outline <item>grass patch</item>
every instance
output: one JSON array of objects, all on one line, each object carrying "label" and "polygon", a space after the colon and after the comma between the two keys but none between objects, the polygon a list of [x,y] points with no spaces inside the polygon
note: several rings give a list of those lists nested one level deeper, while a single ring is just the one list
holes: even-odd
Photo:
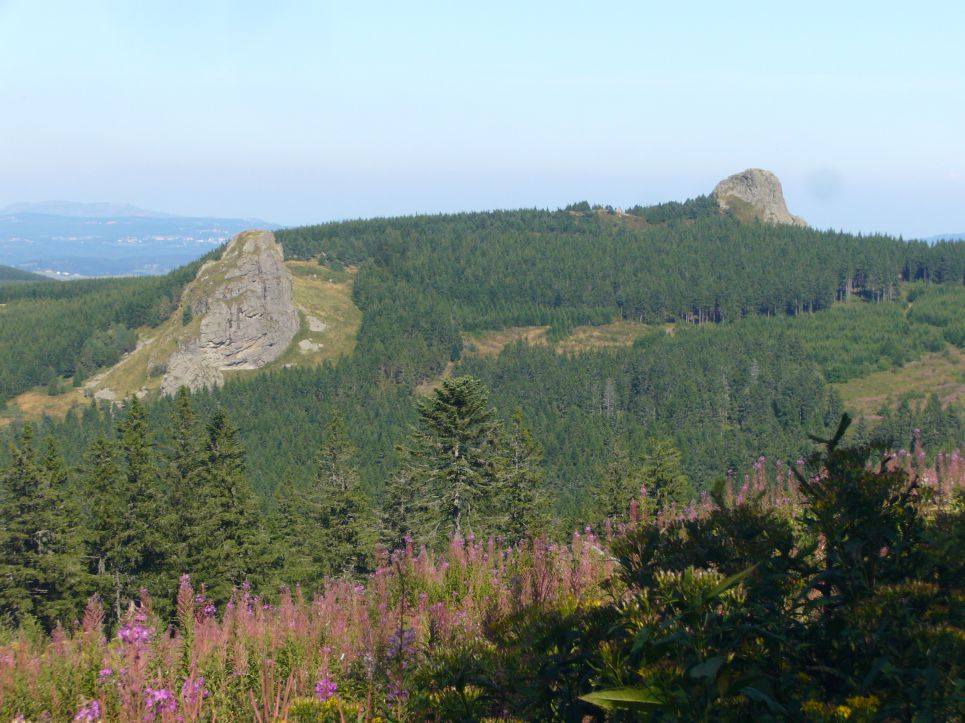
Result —
[{"label": "grass patch", "polygon": [[533,346],[553,346],[558,353],[580,353],[592,350],[611,347],[629,347],[639,338],[653,331],[657,327],[630,321],[618,320],[607,324],[594,326],[577,326],[568,334],[554,343],[550,339],[551,326],[535,326],[509,327],[504,329],[467,333],[463,333],[464,355],[471,356],[493,357],[499,355],[506,346],[520,342]]},{"label": "grass patch", "polygon": [[900,368],[876,372],[839,384],[834,385],[841,395],[848,410],[871,419],[879,418],[877,413],[883,405],[895,405],[904,397],[924,397],[935,391],[944,403],[965,399],[965,353],[950,345],[943,352],[926,354],[916,361],[909,362]]}]

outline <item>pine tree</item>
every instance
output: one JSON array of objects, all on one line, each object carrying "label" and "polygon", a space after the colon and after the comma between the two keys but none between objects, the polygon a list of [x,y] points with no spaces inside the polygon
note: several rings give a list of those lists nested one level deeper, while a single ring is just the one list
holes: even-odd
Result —
[{"label": "pine tree", "polygon": [[164,481],[173,514],[176,546],[174,553],[174,565],[180,573],[189,573],[188,549],[199,545],[200,526],[202,511],[201,473],[205,463],[205,431],[193,408],[187,388],[181,387],[176,394],[169,424],[168,445],[165,456],[166,463]]},{"label": "pine tree", "polygon": [[545,474],[542,468],[542,451],[524,422],[522,410],[517,408],[513,414],[505,443],[505,458],[501,460],[501,493],[499,501],[500,513],[498,531],[506,540],[515,543],[529,536],[536,536],[545,533],[548,524],[544,486]]},{"label": "pine tree", "polygon": [[144,406],[133,396],[128,403],[126,413],[118,427],[121,467],[121,478],[117,496],[119,513],[113,531],[116,536],[111,545],[115,553],[114,567],[115,585],[115,612],[118,616],[129,601],[138,599],[140,588],[146,588],[159,596],[176,584],[177,573],[173,566],[172,513],[162,486],[155,449]]},{"label": "pine tree", "polygon": [[78,514],[60,489],[51,484],[33,446],[33,429],[28,425],[11,451],[12,463],[0,477],[0,619],[16,627],[30,617],[36,619],[49,629],[58,621],[66,623],[73,619],[81,607],[87,583],[83,570],[82,556],[83,548]]},{"label": "pine tree", "polygon": [[604,470],[599,474],[592,504],[593,511],[592,518],[595,524],[602,526],[607,519],[622,519],[627,515],[631,501],[640,494],[641,481],[633,465],[623,435],[618,435],[613,437],[610,443],[608,457]]},{"label": "pine tree", "polygon": [[81,490],[83,495],[87,534],[87,565],[89,573],[94,576],[95,588],[104,598],[113,602],[115,615],[119,614],[120,602],[123,592],[121,583],[123,574],[126,581],[130,571],[125,566],[125,552],[120,548],[122,537],[121,526],[125,524],[124,505],[125,486],[119,459],[119,452],[115,444],[104,436],[98,436],[87,449],[82,467]]},{"label": "pine tree", "polygon": [[189,568],[195,580],[206,585],[211,598],[218,602],[227,600],[233,588],[243,582],[263,583],[267,581],[273,559],[270,543],[261,522],[250,485],[245,475],[245,452],[238,439],[238,432],[220,409],[213,416],[209,424],[200,489],[202,500],[196,529],[198,533],[187,552]]},{"label": "pine tree", "polygon": [[413,432],[409,446],[403,449],[404,473],[427,498],[417,503],[426,510],[426,519],[416,532],[439,545],[453,535],[486,535],[494,531],[499,487],[498,465],[501,427],[489,402],[488,391],[480,380],[466,376],[444,380],[431,396],[418,401],[419,425]]},{"label": "pine tree", "polygon": [[277,502],[277,528],[282,534],[286,583],[312,587],[326,576],[363,573],[370,569],[372,550],[376,533],[374,517],[370,513],[370,507],[361,490],[361,482],[353,461],[357,452],[346,437],[342,418],[337,412],[325,429],[325,440],[318,458],[316,472],[312,484],[305,490],[297,489],[289,479]]},{"label": "pine tree", "polygon": [[639,471],[639,478],[642,484],[646,486],[649,498],[653,500],[658,507],[666,506],[673,502],[680,504],[687,503],[693,495],[689,481],[683,471],[681,454],[670,438],[651,438],[646,445]]}]

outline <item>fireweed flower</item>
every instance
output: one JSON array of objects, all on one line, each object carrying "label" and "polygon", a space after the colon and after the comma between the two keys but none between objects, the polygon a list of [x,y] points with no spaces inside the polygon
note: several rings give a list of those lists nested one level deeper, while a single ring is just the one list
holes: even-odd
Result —
[{"label": "fireweed flower", "polygon": [[337,684],[327,676],[325,676],[317,681],[315,688],[316,697],[321,701],[326,701],[333,697],[337,690]]},{"label": "fireweed flower", "polygon": [[181,700],[189,705],[193,705],[198,702],[199,698],[202,700],[209,696],[209,692],[205,687],[205,678],[201,676],[196,679],[188,678],[184,681],[181,690]]},{"label": "fireweed flower", "polygon": [[175,712],[177,705],[177,700],[171,691],[166,689],[153,689],[148,686],[145,690],[146,705],[147,711],[143,719],[145,721],[152,721],[159,715],[166,712]]},{"label": "fireweed flower", "polygon": [[407,658],[412,652],[415,639],[415,631],[409,627],[401,631],[397,631],[390,637],[388,651],[389,658]]},{"label": "fireweed flower", "polygon": [[[94,700],[89,703],[78,710],[73,719],[75,721],[101,721],[101,709],[99,701]],[[22,716],[19,720],[23,720]]]},{"label": "fireweed flower", "polygon": [[141,612],[137,612],[132,621],[126,623],[118,630],[118,636],[123,643],[139,647],[149,642],[153,631],[146,625],[147,620],[146,616]]},{"label": "fireweed flower", "polygon": [[99,680],[103,680],[113,675],[113,670],[109,667],[105,667],[100,670],[98,674]]}]

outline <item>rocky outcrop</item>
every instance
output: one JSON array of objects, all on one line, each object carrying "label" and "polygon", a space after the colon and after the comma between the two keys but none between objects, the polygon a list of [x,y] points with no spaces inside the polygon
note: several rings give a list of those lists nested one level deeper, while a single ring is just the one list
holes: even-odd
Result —
[{"label": "rocky outcrop", "polygon": [[778,223],[804,226],[808,225],[802,218],[792,215],[787,209],[780,181],[774,173],[763,169],[749,169],[744,172],[732,175],[720,182],[712,192],[722,209],[734,211],[739,217],[744,212],[750,211],[750,215],[768,223]]},{"label": "rocky outcrop", "polygon": [[163,364],[162,394],[173,394],[182,385],[194,390],[224,383],[224,371],[260,368],[279,357],[291,343],[300,326],[300,319],[294,304],[292,280],[284,264],[282,249],[269,231],[246,231],[232,239],[219,261],[206,263],[198,273],[198,277],[185,291],[182,303],[191,309],[191,327],[197,331],[178,341],[178,348]]}]

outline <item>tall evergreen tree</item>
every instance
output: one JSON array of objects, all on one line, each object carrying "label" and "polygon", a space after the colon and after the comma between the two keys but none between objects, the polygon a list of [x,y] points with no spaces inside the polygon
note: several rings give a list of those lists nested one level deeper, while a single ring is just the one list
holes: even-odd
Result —
[{"label": "tall evergreen tree", "polygon": [[156,592],[171,588],[175,584],[177,573],[173,567],[174,544],[171,538],[173,530],[173,514],[162,486],[156,450],[144,405],[135,397],[131,397],[127,404],[126,414],[119,424],[118,432],[122,473],[119,495],[120,510],[119,523],[116,528],[117,538],[114,543],[118,552],[115,564],[116,589],[115,604],[119,615],[128,600],[137,600],[141,587]]},{"label": "tall evergreen tree", "polygon": [[190,573],[188,555],[189,548],[197,545],[203,508],[201,474],[205,464],[205,430],[193,408],[187,388],[182,386],[175,396],[169,424],[167,449],[165,455],[164,483],[173,513],[174,537],[176,548],[174,552],[174,565],[180,573]]},{"label": "tall evergreen tree", "polygon": [[545,532],[549,521],[547,513],[544,485],[545,473],[542,467],[542,451],[530,431],[525,425],[521,409],[517,408],[513,414],[504,445],[505,455],[501,462],[501,482],[500,487],[498,532],[508,541],[516,542],[530,536],[537,536]]},{"label": "tall evergreen tree", "polygon": [[499,463],[501,427],[489,402],[488,390],[480,380],[468,376],[446,379],[429,397],[418,401],[419,426],[413,431],[409,446],[403,449],[405,475],[429,497],[422,503],[426,510],[426,518],[420,531],[430,542],[443,543],[451,534],[466,535],[471,533],[482,536],[495,531],[497,500],[500,493]]},{"label": "tall evergreen tree", "polygon": [[125,589],[123,584],[131,575],[131,570],[127,563],[126,551],[122,549],[122,527],[126,522],[125,508],[128,502],[126,498],[126,486],[116,444],[102,435],[96,438],[87,449],[82,467],[81,488],[83,496],[83,510],[86,523],[87,538],[86,542],[88,570],[94,577],[94,586],[98,593],[114,604],[114,615],[120,615],[121,599]]},{"label": "tall evergreen tree", "polygon": [[200,488],[202,500],[197,526],[197,534],[186,553],[189,569],[197,581],[206,585],[213,600],[220,602],[227,600],[233,588],[245,581],[266,583],[274,558],[245,471],[245,452],[238,439],[238,432],[222,410],[217,410],[209,423]]},{"label": "tall evergreen tree", "polygon": [[317,461],[317,469],[312,483],[306,490],[297,489],[289,480],[278,499],[278,527],[282,538],[284,565],[283,579],[289,583],[312,587],[326,576],[363,573],[369,569],[376,532],[374,518],[360,486],[360,479],[354,461],[357,452],[346,437],[342,416],[336,413],[325,429],[325,440]]},{"label": "tall evergreen tree", "polygon": [[13,462],[0,477],[0,619],[17,626],[30,616],[49,628],[57,621],[67,623],[75,617],[82,605],[86,584],[82,561],[83,547],[78,514],[63,492],[52,484],[34,448],[32,428],[28,425],[24,430],[18,444],[11,450]]},{"label": "tall evergreen tree", "polygon": [[639,480],[647,489],[648,497],[658,506],[663,506],[673,502],[680,504],[688,502],[693,493],[690,483],[683,471],[681,454],[670,438],[652,438],[646,443],[639,470]]}]

